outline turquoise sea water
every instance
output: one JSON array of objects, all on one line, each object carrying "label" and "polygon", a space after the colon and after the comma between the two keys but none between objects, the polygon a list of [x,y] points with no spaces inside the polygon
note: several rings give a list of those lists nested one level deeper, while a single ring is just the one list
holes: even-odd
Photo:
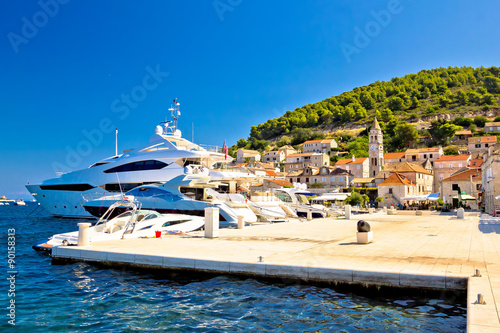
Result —
[{"label": "turquoise sea water", "polygon": [[[54,218],[44,213],[32,203],[26,207],[0,206],[0,228],[3,253],[2,277],[0,287],[1,331],[20,332],[168,331],[185,332],[233,332],[256,331],[309,332],[319,331],[330,332],[454,332],[465,331],[466,321],[466,308],[458,302],[454,293],[443,293],[432,299],[392,294],[391,299],[380,296],[367,297],[359,294],[322,287],[281,282],[268,282],[222,276],[206,278],[172,278],[160,273],[155,274],[129,270],[100,268],[84,263],[61,265],[52,265],[49,257],[33,251],[30,245],[55,233],[76,230],[78,221]],[[16,239],[15,280],[15,297],[9,297],[7,236],[10,228],[15,228]],[[8,324],[9,304],[10,299],[15,299],[15,326]]]}]

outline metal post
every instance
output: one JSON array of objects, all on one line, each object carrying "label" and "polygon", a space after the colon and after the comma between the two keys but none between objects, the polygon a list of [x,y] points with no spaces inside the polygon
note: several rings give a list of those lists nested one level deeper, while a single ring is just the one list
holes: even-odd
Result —
[{"label": "metal post", "polygon": [[84,223],[78,223],[79,231],[78,236],[78,240],[77,245],[80,246],[85,246],[89,245],[90,242],[89,237],[89,229],[88,229],[91,225],[91,223],[86,222]]}]

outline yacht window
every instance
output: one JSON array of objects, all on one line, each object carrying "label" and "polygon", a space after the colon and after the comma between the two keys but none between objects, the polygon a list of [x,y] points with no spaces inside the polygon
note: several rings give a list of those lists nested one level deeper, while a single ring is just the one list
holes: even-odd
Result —
[{"label": "yacht window", "polygon": [[158,217],[159,216],[153,213],[148,215],[142,220],[144,221],[154,219]]},{"label": "yacht window", "polygon": [[98,162],[94,164],[89,167],[90,168],[91,168],[102,165],[108,164],[110,162]]},{"label": "yacht window", "polygon": [[129,217],[132,215],[132,211],[129,211],[125,212],[117,216],[116,218],[120,218]]},{"label": "yacht window", "polygon": [[49,190],[70,191],[81,191],[81,192],[89,190],[94,188],[95,187],[88,184],[62,184],[60,185],[42,185],[39,187],[43,190]]},{"label": "yacht window", "polygon": [[186,219],[184,220],[175,220],[167,222],[166,222],[161,226],[164,227],[165,227],[178,224],[191,221],[192,220]]},{"label": "yacht window", "polygon": [[292,202],[292,198],[291,197],[288,193],[283,192],[275,193],[275,194],[281,201],[286,202]]},{"label": "yacht window", "polygon": [[144,161],[140,161],[124,164],[104,171],[104,173],[126,172],[135,171],[154,170],[161,169],[169,165],[163,162],[155,160],[148,160]]}]

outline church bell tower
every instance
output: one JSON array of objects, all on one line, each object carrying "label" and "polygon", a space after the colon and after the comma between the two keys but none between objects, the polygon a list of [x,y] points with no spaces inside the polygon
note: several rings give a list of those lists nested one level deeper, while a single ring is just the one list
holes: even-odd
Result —
[{"label": "church bell tower", "polygon": [[376,176],[382,169],[384,165],[383,135],[379,124],[376,118],[375,118],[369,134],[369,177],[371,178]]}]

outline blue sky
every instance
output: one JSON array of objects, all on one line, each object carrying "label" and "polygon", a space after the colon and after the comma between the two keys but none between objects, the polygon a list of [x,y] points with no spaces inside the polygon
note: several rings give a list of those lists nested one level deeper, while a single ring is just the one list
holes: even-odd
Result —
[{"label": "blue sky", "polygon": [[[72,170],[84,168],[96,161],[114,154],[114,127],[119,129],[119,151],[147,143],[157,123],[164,121],[173,98],[178,98],[181,104],[180,130],[191,140],[193,125],[195,142],[214,145],[233,144],[240,138],[248,136],[250,127],[306,104],[316,102],[358,86],[441,66],[499,66],[500,40],[497,18],[500,8],[498,1],[353,1],[259,1],[237,0],[185,1],[96,1],[60,0],[22,1],[6,0],[1,3],[0,18],[0,98],[2,143],[0,147],[0,195],[31,198],[23,186],[28,181],[34,183],[53,177],[57,168]],[[71,151],[77,152],[78,158],[72,158]]]}]

